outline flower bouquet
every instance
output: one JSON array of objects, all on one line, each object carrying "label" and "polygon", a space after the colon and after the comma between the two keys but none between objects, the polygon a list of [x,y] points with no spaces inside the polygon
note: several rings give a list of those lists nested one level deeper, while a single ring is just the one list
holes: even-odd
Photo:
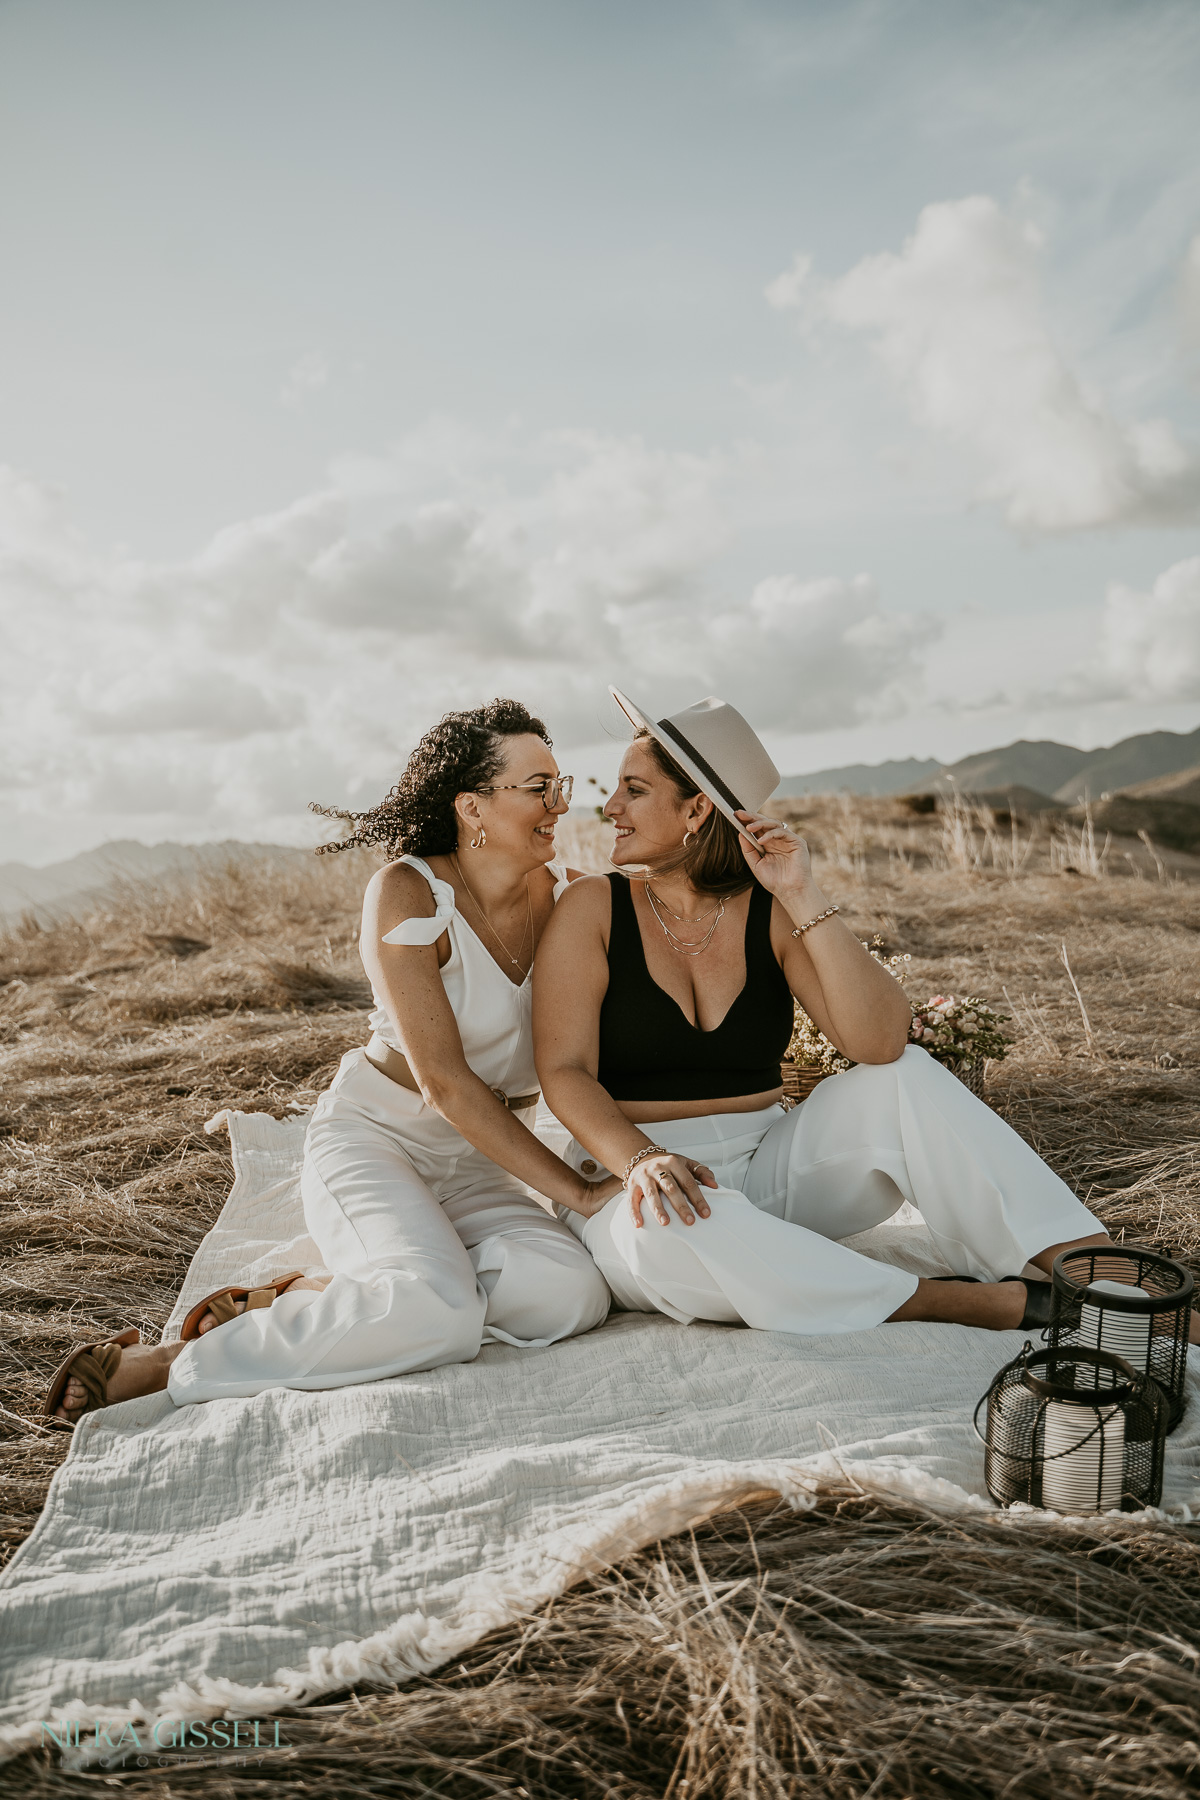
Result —
[{"label": "flower bouquet", "polygon": [[986,1060],[1003,1060],[1009,1044],[999,1028],[1011,1016],[997,1012],[978,996],[957,997],[938,995],[914,1010],[909,1033],[909,1041],[923,1048],[962,1080],[976,1094],[982,1093]]},{"label": "flower bouquet", "polygon": [[[982,1094],[986,1060],[1003,1060],[1009,1044],[999,1028],[1010,1016],[996,1012],[977,995],[958,998],[939,994],[913,1010],[908,1040],[924,1049],[959,1078],[977,1095]],[[793,1034],[783,1067],[785,1093],[801,1099],[825,1076],[846,1070],[854,1065],[823,1035],[797,1004]],[[885,956],[881,939],[876,938],[864,947],[901,982],[908,956]]]}]

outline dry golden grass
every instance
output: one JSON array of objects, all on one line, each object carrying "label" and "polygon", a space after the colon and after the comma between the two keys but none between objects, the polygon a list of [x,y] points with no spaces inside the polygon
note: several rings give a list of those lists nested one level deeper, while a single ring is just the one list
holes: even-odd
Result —
[{"label": "dry golden grass", "polygon": [[687,1800],[691,1796],[770,1800],[944,1800],[1003,1795],[1018,1800],[1183,1800],[1195,1792],[1200,1676],[1189,1650],[1200,1624],[1195,1545],[1185,1536],[1125,1531],[974,1519],[950,1523],[903,1506],[831,1491],[814,1514],[765,1505],[722,1516],[692,1534],[655,1545],[521,1624],[487,1638],[451,1669],[399,1689],[340,1696],[282,1721],[280,1746],[239,1766],[194,1755],[169,1770],[72,1776],[41,1755],[23,1758],[11,1791],[27,1800],[66,1800],[85,1786],[159,1797],[315,1796],[319,1800]]},{"label": "dry golden grass", "polygon": [[[0,1772],[0,1792],[53,1796],[110,1783],[153,1794],[609,1797],[784,1796],[1184,1796],[1200,1773],[1200,1541],[1196,1532],[1016,1525],[1008,1519],[937,1519],[912,1508],[831,1492],[813,1516],[750,1510],[648,1551],[525,1624],[494,1635],[443,1676],[392,1692],[339,1697],[290,1718],[264,1764],[83,1777],[32,1755]],[[207,877],[187,889],[131,890],[88,919],[0,940],[0,1308],[3,1312],[0,1528],[8,1552],[30,1531],[67,1441],[35,1421],[41,1387],[70,1342],[133,1322],[155,1331],[229,1186],[228,1150],[201,1125],[222,1104],[275,1111],[311,1102],[364,1028],[364,988],[355,948],[358,900],[370,863],[330,858]],[[1018,823],[1005,840],[994,818],[912,815],[896,802],[801,802],[824,883],[857,929],[908,955],[912,996],[977,991],[1016,1016],[1011,1058],[990,1070],[989,1098],[1114,1228],[1200,1262],[1200,862],[1142,846],[1092,844],[1092,873],[1079,873],[1088,845]],[[571,824],[571,860],[596,867],[600,828]]]}]

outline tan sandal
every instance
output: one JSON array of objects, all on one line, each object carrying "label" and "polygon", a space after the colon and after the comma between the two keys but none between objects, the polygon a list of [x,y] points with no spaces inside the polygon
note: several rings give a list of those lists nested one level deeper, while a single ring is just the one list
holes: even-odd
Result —
[{"label": "tan sandal", "polygon": [[270,1307],[277,1296],[294,1282],[303,1278],[303,1271],[294,1271],[255,1287],[235,1285],[218,1290],[194,1306],[185,1317],[180,1334],[181,1341],[202,1337],[199,1326],[206,1312],[211,1312],[219,1326],[238,1316],[236,1302],[244,1299],[246,1311]]},{"label": "tan sandal", "polygon": [[[56,1427],[72,1430],[84,1413],[105,1408],[108,1404],[108,1385],[120,1362],[123,1348],[140,1342],[140,1330],[129,1328],[112,1339],[79,1347],[71,1352],[53,1376],[43,1404],[43,1415]],[[86,1396],[74,1419],[57,1418],[56,1412],[71,1376],[84,1386]]]}]

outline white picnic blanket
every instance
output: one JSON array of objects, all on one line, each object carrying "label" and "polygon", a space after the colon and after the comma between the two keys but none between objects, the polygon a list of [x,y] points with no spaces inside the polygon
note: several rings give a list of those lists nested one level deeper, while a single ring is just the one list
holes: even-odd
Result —
[{"label": "white picnic blanket", "polygon": [[[971,1412],[998,1367],[1019,1350],[1022,1336],[913,1323],[831,1338],[806,1338],[617,1313],[601,1330],[542,1351],[488,1345],[473,1363],[324,1393],[281,1391],[178,1408],[163,1394],[109,1408],[82,1420],[35,1531],[0,1578],[0,1748],[42,1742],[42,1721],[104,1722],[114,1743],[120,1722],[262,1716],[356,1683],[396,1681],[440,1666],[489,1631],[531,1611],[588,1572],[763,1489],[809,1506],[822,1480],[847,1473],[868,1488],[897,1490],[939,1507],[990,1509]],[[228,1279],[320,1264],[304,1228],[296,1177],[305,1121],[229,1114],[236,1182],[220,1218],[197,1252],[166,1334],[173,1338],[187,1306]],[[1186,1419],[1169,1442],[1164,1509],[1200,1508],[1200,1407],[1194,1394]],[[907,1209],[898,1220],[853,1242],[925,1273],[941,1268],[918,1216]]]}]

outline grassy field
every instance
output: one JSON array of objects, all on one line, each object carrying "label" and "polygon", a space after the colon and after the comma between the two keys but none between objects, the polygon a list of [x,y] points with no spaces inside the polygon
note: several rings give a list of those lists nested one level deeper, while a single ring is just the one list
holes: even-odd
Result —
[{"label": "grassy field", "polygon": [[[523,1625],[492,1637],[444,1675],[389,1693],[340,1696],[288,1719],[283,1748],[258,1767],[205,1766],[113,1776],[67,1774],[40,1753],[0,1770],[0,1793],[51,1796],[112,1785],[153,1794],[595,1797],[872,1796],[1185,1796],[1200,1781],[1200,1531],[948,1519],[834,1490],[814,1514],[797,1518],[764,1504],[647,1551]],[[348,856],[299,866],[216,871],[185,889],[129,889],[91,917],[0,939],[0,1306],[3,1310],[0,1531],[7,1556],[31,1529],[68,1440],[36,1420],[41,1388],[70,1343],[132,1323],[156,1334],[231,1179],[225,1139],[205,1135],[202,1122],[223,1105],[276,1112],[312,1103],[346,1048],[363,1040],[366,994],[355,946],[358,899],[371,864]],[[977,992],[1014,1017],[1014,1051],[989,1073],[988,1097],[1113,1228],[1200,1263],[1200,861],[1136,839],[1108,841],[1083,818],[1043,825],[958,805],[932,816],[890,801],[803,800],[790,807],[815,848],[819,877],[859,932],[906,956],[911,998]],[[574,860],[595,866],[605,836],[599,825],[566,828]]]}]

